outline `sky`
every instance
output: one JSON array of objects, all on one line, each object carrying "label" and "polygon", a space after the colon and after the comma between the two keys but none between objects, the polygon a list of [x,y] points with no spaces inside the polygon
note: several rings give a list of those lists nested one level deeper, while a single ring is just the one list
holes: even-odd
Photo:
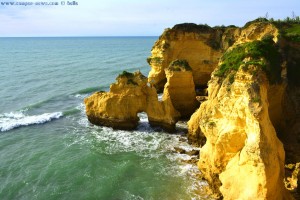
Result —
[{"label": "sky", "polygon": [[[222,25],[233,25],[242,26],[248,21],[253,20],[259,17],[264,17],[268,13],[269,18],[281,19],[292,16],[292,11],[296,16],[300,15],[300,0],[204,0],[99,0],[78,0],[74,1],[56,0],[0,0],[0,37],[33,37],[56,36],[157,36],[161,34],[165,28],[173,27],[177,23],[186,23],[207,24],[211,26]],[[33,5],[2,5],[7,2],[31,2]],[[59,5],[35,5],[37,2],[47,2],[45,3],[57,2]]]}]

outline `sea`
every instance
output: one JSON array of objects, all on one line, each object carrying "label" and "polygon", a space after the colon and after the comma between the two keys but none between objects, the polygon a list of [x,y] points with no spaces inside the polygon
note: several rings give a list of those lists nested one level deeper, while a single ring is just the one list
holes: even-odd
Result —
[{"label": "sea", "polygon": [[147,115],[143,113],[139,114],[140,120],[138,128],[133,131],[123,131],[101,126],[96,126],[89,123],[85,114],[84,98],[99,90],[109,91],[110,84],[114,82],[116,77],[125,70],[131,72],[139,70],[147,77],[150,67],[145,60],[150,55],[151,49],[158,37],[55,37],[51,38],[0,38],[0,200],[20,199],[24,200],[45,199],[68,199],[135,200],[151,200],[208,199],[204,189],[207,184],[197,178],[198,170],[196,165],[187,162],[192,156],[175,152],[173,147],[178,147],[188,150],[193,148],[185,141],[183,128],[186,124],[182,122],[176,133],[170,134],[158,129],[150,127],[147,120]]}]

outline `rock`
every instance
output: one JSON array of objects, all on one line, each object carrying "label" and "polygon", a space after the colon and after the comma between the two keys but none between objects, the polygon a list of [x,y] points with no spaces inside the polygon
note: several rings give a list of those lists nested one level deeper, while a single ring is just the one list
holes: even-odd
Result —
[{"label": "rock", "polygon": [[188,132],[187,137],[190,144],[201,147],[205,144],[206,140],[206,138],[202,131],[201,132],[200,125],[199,127],[201,117],[200,116],[200,112],[198,111],[196,111],[191,117],[187,124],[188,124]]},{"label": "rock", "polygon": [[285,166],[287,170],[288,168],[290,172],[289,173],[290,175],[286,178],[285,183],[285,185],[287,189],[293,191],[291,190],[295,190],[298,186],[299,179],[300,173],[300,162],[299,162],[295,164],[289,164]]},{"label": "rock", "polygon": [[[273,57],[268,57],[269,54],[264,54],[262,49],[269,48],[269,52],[276,54],[276,48],[271,40],[264,40],[260,42],[256,41],[239,45],[233,46],[222,59],[219,66],[213,73],[208,86],[208,100],[202,103],[199,109],[192,115],[191,119],[188,123],[189,131],[188,137],[196,138],[205,136],[207,142],[201,149],[200,159],[198,163],[199,168],[212,187],[215,193],[219,193],[226,199],[290,199],[291,197],[285,188],[283,183],[284,175],[284,166],[285,156],[283,146],[277,136],[276,132],[269,115],[269,100],[273,96],[268,96],[270,93],[270,83],[280,82],[280,70],[278,75],[276,70],[281,69],[280,62],[272,62]],[[267,68],[260,67],[272,63],[272,72],[266,73]],[[260,57],[252,58],[252,51],[261,52]],[[241,60],[233,60],[234,54],[239,54]],[[228,60],[230,60],[230,65],[227,65]],[[259,61],[266,62],[261,64]],[[244,58],[242,53],[245,52]]]},{"label": "rock", "polygon": [[[162,35],[156,42],[147,61],[151,66],[147,86],[147,78],[138,73],[131,74],[126,73],[118,77],[116,83],[111,85],[110,92],[99,92],[85,99],[86,111],[89,119],[92,123],[124,129],[134,129],[138,123],[137,113],[145,111],[148,115],[149,123],[154,126],[160,126],[170,131],[175,130],[175,124],[180,116],[188,117],[192,114],[188,123],[188,142],[202,147],[198,166],[203,176],[209,183],[216,197],[227,199],[291,199],[290,195],[284,187],[284,161],[291,163],[299,163],[300,155],[300,82],[299,76],[300,56],[300,44],[296,24],[263,22],[258,21],[247,23],[243,28],[231,27],[218,27],[212,28],[206,25],[184,24],[177,25],[170,29],[166,29]],[[299,193],[299,165],[288,166],[292,168],[285,179],[286,187]],[[191,68],[175,64],[179,60],[185,60]],[[183,149],[177,148],[176,152],[194,155],[196,151],[187,152]],[[164,90],[162,101],[158,101],[156,89],[160,92]],[[196,100],[201,103],[200,109],[196,110],[199,104]]]},{"label": "rock", "polygon": [[187,142],[187,138],[185,137],[180,137],[179,140],[181,142]]},{"label": "rock", "polygon": [[174,108],[170,99],[166,98],[162,102],[158,101],[157,94],[155,88],[149,87],[147,84],[147,78],[139,72],[132,73],[124,72],[116,78],[117,82],[110,86],[110,92],[97,92],[84,100],[86,108],[86,113],[90,122],[94,124],[112,127],[118,129],[122,129],[129,130],[134,129],[137,127],[139,119],[136,115],[141,112],[147,112],[149,123],[154,126],[159,126],[168,131],[175,131],[175,125],[180,115]]},{"label": "rock", "polygon": [[207,84],[211,73],[217,65],[218,60],[221,56],[222,50],[220,46],[222,29],[214,29],[206,25],[186,24],[179,24],[170,29],[166,29],[154,45],[151,52],[152,55],[147,60],[151,66],[151,70],[148,75],[149,83],[153,85],[158,91],[162,91],[167,80],[165,72],[165,69],[168,68],[171,62],[178,59],[186,60],[192,69],[193,73],[193,78],[195,86],[202,86]]},{"label": "rock", "polygon": [[186,60],[176,60],[171,63],[169,67],[165,69],[167,79],[167,83],[164,88],[163,96],[163,100],[170,98],[175,109],[180,112],[182,118],[189,118],[199,106],[199,104],[196,99],[195,85],[194,84],[192,70]]},{"label": "rock", "polygon": [[153,85],[158,91],[162,91],[164,86],[167,81],[165,70],[169,66],[171,62],[177,59],[186,60],[192,68],[193,74],[193,79],[196,87],[201,87],[206,86],[212,72],[218,66],[219,59],[226,50],[234,45],[238,45],[247,42],[256,40],[260,40],[266,36],[270,35],[274,36],[274,42],[278,41],[279,30],[271,23],[259,23],[251,22],[243,28],[233,27],[235,26],[223,27],[216,27],[212,28],[206,25],[186,24],[179,24],[170,29],[166,29],[156,42],[152,48],[151,55],[147,60],[151,68],[151,70],[148,75],[149,83]]},{"label": "rock", "polygon": [[182,148],[178,147],[174,147],[175,152],[182,154],[185,154],[186,152],[187,151]]},{"label": "rock", "polygon": [[186,153],[187,155],[194,156],[199,155],[199,150],[194,150],[194,149],[190,151],[187,151]]}]

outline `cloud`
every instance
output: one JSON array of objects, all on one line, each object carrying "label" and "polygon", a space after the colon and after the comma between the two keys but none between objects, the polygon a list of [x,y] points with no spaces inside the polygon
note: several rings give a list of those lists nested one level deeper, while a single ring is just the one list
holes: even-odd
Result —
[{"label": "cloud", "polygon": [[[213,1],[193,0],[188,0],[184,1],[180,0],[147,0],[143,1],[137,0],[78,0],[78,5],[71,6],[66,4],[67,5],[49,6],[0,6],[0,36],[81,36],[122,35],[158,35],[167,27],[171,27],[176,24],[185,22],[202,23],[206,23],[210,25],[228,25],[233,24],[241,26],[248,21],[264,15],[268,12],[270,17],[278,18],[282,18],[294,11],[296,14],[300,15],[300,5],[296,0],[276,1],[267,0],[263,1],[259,0],[248,1],[236,0],[229,0],[225,1],[217,0]],[[55,1],[57,0],[43,0],[47,2]]]}]

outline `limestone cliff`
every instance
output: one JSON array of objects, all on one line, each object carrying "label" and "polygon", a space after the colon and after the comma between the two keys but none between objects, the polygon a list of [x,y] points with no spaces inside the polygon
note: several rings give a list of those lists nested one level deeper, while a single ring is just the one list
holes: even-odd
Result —
[{"label": "limestone cliff", "polygon": [[193,79],[196,87],[201,87],[206,86],[212,72],[216,67],[218,65],[219,59],[226,50],[234,44],[237,45],[239,44],[256,40],[260,40],[267,35],[273,35],[276,43],[279,30],[271,23],[249,23],[245,27],[241,28],[232,26],[226,27],[216,27],[212,28],[207,25],[185,24],[179,24],[170,29],[166,29],[153,46],[150,57],[148,58],[148,62],[151,67],[148,78],[150,83],[160,92],[163,88],[167,80],[166,79],[165,69],[167,68],[171,62],[177,59],[187,60],[191,67],[193,72]]},{"label": "limestone cliff", "polygon": [[[160,126],[169,131],[173,131],[179,117],[187,118],[198,108],[195,88],[208,86],[208,96],[197,111],[193,114],[188,122],[188,138],[190,142],[201,146],[200,157],[198,164],[204,178],[208,180],[214,191],[225,199],[290,199],[290,195],[284,186],[295,192],[299,184],[300,134],[300,31],[300,24],[272,22],[260,19],[246,24],[242,29],[233,26],[212,28],[206,25],[184,24],[177,25],[170,29],[166,29],[162,35],[156,42],[148,59],[151,69],[148,79],[138,72],[133,74],[125,72],[117,78],[117,82],[111,85],[110,92],[98,92],[85,99],[86,111],[88,118],[92,123],[122,129],[134,129],[138,124],[137,112],[147,112],[150,125]],[[156,91],[163,91],[163,100],[159,102]],[[284,167],[285,162],[288,175],[285,179]],[[197,97],[203,101],[205,97]]]},{"label": "limestone cliff", "polygon": [[177,111],[179,111],[181,115],[181,118],[188,118],[192,115],[199,105],[199,103],[196,99],[195,85],[194,84],[192,70],[187,61],[183,60],[175,60],[170,64],[168,68],[165,69],[165,73],[167,78],[167,82],[165,85],[163,95],[163,100],[167,99],[171,99],[172,103]]},{"label": "limestone cliff", "polygon": [[149,87],[147,84],[147,78],[139,72],[132,73],[124,72],[117,77],[117,82],[110,86],[110,92],[97,92],[84,100],[86,107],[86,113],[90,122],[97,125],[107,126],[119,129],[133,129],[137,127],[139,119],[137,114],[141,112],[146,112],[148,115],[149,124],[156,126],[160,126],[168,131],[174,130],[176,121],[180,115],[174,108],[170,99],[166,98],[161,102],[159,102],[155,88]]},{"label": "limestone cliff", "polygon": [[196,86],[206,85],[206,84],[210,78],[210,75],[216,66],[221,55],[222,51],[220,47],[221,36],[222,30],[214,29],[206,25],[186,24],[179,24],[170,29],[166,29],[154,45],[151,52],[151,57],[148,58],[148,62],[151,66],[151,70],[148,77],[149,81],[158,91],[162,91],[163,87],[167,80],[166,79],[165,69],[168,68],[171,62],[177,59],[187,60],[193,71],[193,79]]},{"label": "limestone cliff", "polygon": [[[198,165],[204,177],[208,180],[215,192],[219,193],[226,199],[289,199],[290,197],[283,184],[285,155],[282,143],[277,137],[277,134],[269,115],[269,101],[274,105],[280,105],[282,101],[285,87],[281,75],[281,56],[275,43],[276,38],[267,36],[269,37],[261,37],[262,41],[256,41],[236,44],[225,53],[222,58],[218,67],[213,73],[212,77],[208,85],[208,100],[202,104],[197,112],[193,114],[188,124],[190,137],[199,138],[199,134],[203,133],[207,141],[200,151],[200,159]],[[279,97],[276,101],[272,100],[273,97]],[[273,120],[276,120],[276,115],[274,114]]]}]

